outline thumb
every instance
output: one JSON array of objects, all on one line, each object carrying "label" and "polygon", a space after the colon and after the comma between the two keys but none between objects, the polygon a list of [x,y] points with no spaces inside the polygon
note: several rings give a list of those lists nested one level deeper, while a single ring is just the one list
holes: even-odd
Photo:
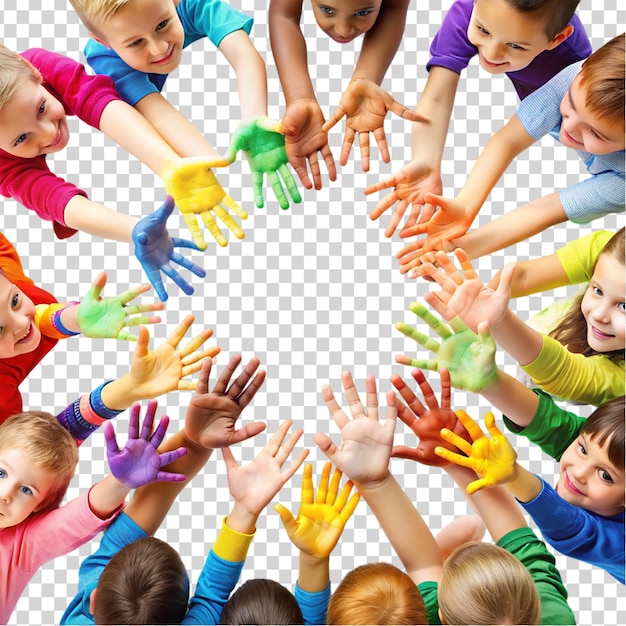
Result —
[{"label": "thumb", "polygon": [[172,196],[168,194],[165,199],[162,205],[153,214],[155,218],[158,222],[165,223],[172,213],[175,206],[175,202]]}]

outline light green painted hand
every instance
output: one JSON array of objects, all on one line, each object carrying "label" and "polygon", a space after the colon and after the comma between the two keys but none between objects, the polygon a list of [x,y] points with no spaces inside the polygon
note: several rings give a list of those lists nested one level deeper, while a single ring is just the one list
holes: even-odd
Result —
[{"label": "light green painted hand", "polygon": [[256,207],[264,208],[263,187],[263,181],[265,173],[281,208],[289,209],[289,202],[280,179],[284,182],[293,202],[298,203],[302,200],[295,181],[287,166],[288,161],[285,146],[285,138],[280,129],[280,122],[271,120],[265,117],[260,117],[248,122],[242,122],[234,132],[226,156],[226,160],[232,163],[235,159],[237,152],[243,150],[251,169]]},{"label": "light green painted hand", "polygon": [[454,318],[447,324],[433,315],[422,303],[416,302],[410,304],[410,310],[426,323],[442,339],[441,343],[404,323],[395,324],[398,330],[437,355],[434,359],[412,359],[405,355],[396,355],[396,361],[401,364],[437,372],[444,367],[449,370],[451,383],[454,387],[478,393],[496,378],[495,350],[497,346],[488,331],[480,331],[478,335],[469,329],[458,316]]},{"label": "light green painted hand", "polygon": [[466,456],[451,451],[441,446],[435,447],[435,453],[448,461],[474,470],[481,478],[470,483],[465,491],[470,495],[483,488],[493,486],[507,482],[514,478],[517,456],[516,452],[503,434],[495,424],[494,416],[490,412],[485,415],[485,425],[492,438],[488,438],[477,423],[463,411],[459,410],[456,414],[472,438],[472,445],[446,428],[441,430],[441,438],[459,448]]},{"label": "light green painted hand", "polygon": [[127,306],[129,302],[150,289],[150,285],[144,285],[134,289],[130,289],[113,298],[103,299],[99,295],[106,284],[107,276],[103,271],[96,277],[87,294],[78,307],[77,319],[79,328],[84,335],[93,338],[114,338],[131,341],[137,340],[137,336],[124,330],[124,326],[133,326],[161,322],[160,317],[137,315],[151,311],[162,310],[164,307],[163,303],[156,303]]}]

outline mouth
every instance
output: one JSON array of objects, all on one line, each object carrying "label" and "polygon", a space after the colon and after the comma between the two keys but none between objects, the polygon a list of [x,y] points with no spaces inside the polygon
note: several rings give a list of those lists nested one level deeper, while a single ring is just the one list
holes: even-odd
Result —
[{"label": "mouth", "polygon": [[335,35],[330,35],[331,39],[336,42],[340,44],[346,44],[352,42],[357,36],[358,35],[354,35],[348,38],[344,37],[340,37]]},{"label": "mouth", "polygon": [[567,473],[564,474],[565,480],[566,488],[572,493],[578,496],[582,496],[584,495],[570,480],[567,474]]},{"label": "mouth", "polygon": [[22,337],[22,338],[17,341],[16,344],[22,344],[28,342],[28,341],[31,337],[33,333],[33,325],[32,321],[31,321],[26,332]]},{"label": "mouth", "polygon": [[609,334],[604,332],[592,325],[590,326],[593,336],[601,340],[612,339],[616,336],[615,335]]},{"label": "mouth", "polygon": [[483,62],[487,67],[494,68],[499,68],[504,66],[508,64],[508,62],[501,62],[499,63],[493,62],[489,60],[485,57],[481,55],[481,58]]},{"label": "mouth", "polygon": [[571,136],[565,129],[562,129],[563,134],[566,139],[567,140],[572,143],[577,145],[584,146],[583,142],[580,141]]},{"label": "mouth", "polygon": [[63,134],[61,123],[59,123],[56,136],[54,140],[48,145],[48,148],[53,148],[57,146],[61,142]]},{"label": "mouth", "polygon": [[167,54],[167,55],[160,59],[156,61],[153,61],[152,64],[157,65],[163,65],[168,64],[172,59],[174,54],[175,48],[173,44],[171,49]]}]

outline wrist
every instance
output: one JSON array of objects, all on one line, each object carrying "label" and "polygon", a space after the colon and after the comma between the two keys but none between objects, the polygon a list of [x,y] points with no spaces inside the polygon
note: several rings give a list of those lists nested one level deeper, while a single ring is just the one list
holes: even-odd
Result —
[{"label": "wrist", "polygon": [[102,387],[100,394],[100,400],[108,409],[116,411],[122,411],[130,407],[133,403],[145,399],[137,391],[137,387],[133,382],[129,374],[127,374],[119,378]]},{"label": "wrist", "polygon": [[360,482],[362,481],[353,480],[355,486],[358,492],[365,498],[366,494],[373,493],[385,488],[393,479],[387,467],[385,475],[383,476],[366,481]]},{"label": "wrist", "polygon": [[226,523],[230,529],[240,533],[249,534],[253,534],[256,529],[256,524],[260,512],[250,512],[242,503],[235,501],[231,512],[227,518]]}]

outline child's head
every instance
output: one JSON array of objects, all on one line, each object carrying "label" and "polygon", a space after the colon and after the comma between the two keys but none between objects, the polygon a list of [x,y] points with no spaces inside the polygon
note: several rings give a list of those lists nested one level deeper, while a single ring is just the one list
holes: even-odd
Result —
[{"label": "child's head", "polygon": [[299,605],[291,592],[279,583],[268,579],[252,579],[247,581],[232,594],[225,605],[220,618],[220,624],[244,625],[249,624],[303,624],[304,620]]},{"label": "child's head", "polygon": [[69,133],[63,105],[47,91],[43,85],[41,74],[25,59],[0,44],[0,148],[9,154],[23,158],[33,158],[40,155],[58,152],[66,146],[69,139]]},{"label": "child's head", "polygon": [[624,395],[612,400],[595,410],[585,423],[577,439],[566,449],[560,460],[560,475],[556,490],[562,498],[571,504],[605,516],[616,515],[624,511],[624,497],[625,479],[624,475],[625,445],[625,412]]},{"label": "child's head", "polygon": [[95,40],[114,50],[123,61],[134,69],[145,73],[168,74],[175,70],[180,63],[184,40],[184,30],[177,13],[175,0],[69,0]]},{"label": "child's head", "polygon": [[34,323],[35,305],[27,296],[0,271],[0,358],[5,359],[31,352],[37,348],[41,340],[41,332]]},{"label": "child's head", "polygon": [[493,74],[517,71],[527,67],[543,50],[551,50],[555,48],[572,34],[573,28],[569,23],[579,3],[579,0],[475,0],[474,6],[467,33],[468,39],[478,50],[479,62],[482,68]]},{"label": "child's head", "polygon": [[102,572],[98,584],[91,597],[91,609],[96,624],[180,624],[187,611],[189,599],[189,580],[183,563],[178,553],[168,544],[154,537],[147,537],[134,542],[120,550],[109,562]]},{"label": "child's head", "polygon": [[581,69],[561,102],[562,121],[559,140],[563,145],[598,155],[624,150],[625,144],[624,132],[625,98],[625,36],[621,34],[611,40],[592,54],[583,64]]},{"label": "child's head", "polygon": [[0,426],[0,528],[7,528],[20,524],[33,513],[58,507],[74,474],[78,459],[78,452],[76,444],[72,437],[50,413],[32,411],[14,415]]},{"label": "child's head", "polygon": [[378,18],[384,0],[312,0],[312,8],[317,24],[325,34],[338,43],[348,43],[372,29]]},{"label": "child's head", "polygon": [[363,565],[356,568],[348,573],[332,595],[329,604],[326,624],[427,624],[427,614],[424,602],[415,583],[407,574],[391,564],[382,562]]},{"label": "child's head", "polygon": [[611,238],[597,258],[589,285],[586,290],[575,299],[570,310],[550,334],[572,352],[587,356],[603,354],[615,362],[624,361],[625,335],[625,305],[626,289],[624,283],[625,232],[623,227]]},{"label": "child's head", "polygon": [[471,541],[455,549],[444,563],[442,578],[438,590],[440,612],[443,622],[447,624],[539,624],[541,617],[541,603],[538,591],[529,571],[514,555],[496,545]]}]

